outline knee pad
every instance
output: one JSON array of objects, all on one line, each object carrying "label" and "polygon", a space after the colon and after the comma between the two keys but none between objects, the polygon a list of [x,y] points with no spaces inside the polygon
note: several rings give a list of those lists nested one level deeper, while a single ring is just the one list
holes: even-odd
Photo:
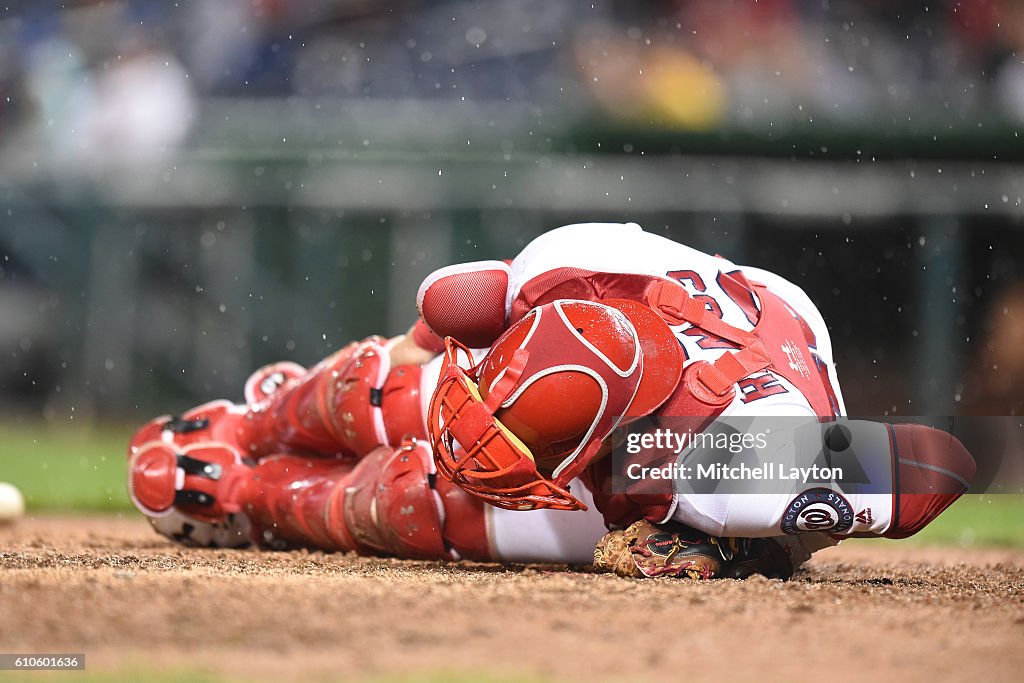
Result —
[{"label": "knee pad", "polygon": [[465,557],[485,560],[490,554],[483,504],[437,479],[433,471],[431,447],[426,441],[406,440],[400,448],[380,447],[361,460],[345,484],[345,492],[334,505],[341,508],[329,516],[344,520],[345,528],[362,553],[385,554],[414,559],[459,559]]},{"label": "knee pad", "polygon": [[403,366],[391,367],[387,349],[380,338],[370,338],[359,347],[345,366],[337,370],[326,396],[333,432],[346,450],[357,455],[367,454],[379,446],[399,446],[406,437],[426,439],[425,421],[420,393],[421,368],[417,366]]},{"label": "knee pad", "polygon": [[450,556],[443,542],[444,509],[442,502],[430,484],[430,448],[423,442],[408,442],[397,449],[381,446],[364,457],[353,471],[337,504],[341,506],[340,514],[331,515],[343,521],[346,530],[363,554],[387,554],[405,558],[436,559]]}]

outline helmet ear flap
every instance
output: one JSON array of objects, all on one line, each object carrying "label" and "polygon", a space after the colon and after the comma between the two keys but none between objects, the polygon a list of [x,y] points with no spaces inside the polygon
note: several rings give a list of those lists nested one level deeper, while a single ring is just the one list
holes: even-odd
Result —
[{"label": "helmet ear flap", "polygon": [[635,396],[623,420],[623,424],[650,414],[665,402],[674,392],[682,376],[684,358],[681,345],[668,325],[653,309],[639,302],[621,299],[608,299],[601,302],[625,314],[636,330],[642,351],[644,370]]}]

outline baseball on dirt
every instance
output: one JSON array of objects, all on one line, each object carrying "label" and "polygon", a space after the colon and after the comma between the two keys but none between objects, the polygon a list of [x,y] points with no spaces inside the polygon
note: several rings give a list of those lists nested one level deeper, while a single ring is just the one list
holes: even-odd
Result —
[{"label": "baseball on dirt", "polygon": [[25,512],[24,500],[21,493],[14,485],[0,481],[0,524],[12,522],[21,517]]}]

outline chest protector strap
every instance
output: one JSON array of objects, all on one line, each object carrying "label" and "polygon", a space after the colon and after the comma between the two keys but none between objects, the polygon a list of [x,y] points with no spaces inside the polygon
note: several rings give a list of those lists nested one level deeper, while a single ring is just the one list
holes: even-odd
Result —
[{"label": "chest protector strap", "polygon": [[754,334],[726,323],[712,313],[699,301],[690,296],[683,286],[667,281],[654,284],[647,293],[648,303],[670,325],[690,324],[737,346],[737,351],[724,354],[714,362],[699,361],[690,365],[684,373],[684,380],[690,389],[698,393],[709,402],[726,404],[732,400],[737,382],[770,366],[772,360],[762,340]]}]

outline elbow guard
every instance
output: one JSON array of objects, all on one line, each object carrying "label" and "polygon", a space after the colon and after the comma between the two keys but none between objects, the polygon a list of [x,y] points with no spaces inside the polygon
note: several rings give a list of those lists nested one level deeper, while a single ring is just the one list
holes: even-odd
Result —
[{"label": "elbow guard", "polygon": [[501,261],[481,261],[450,266],[435,271],[422,282],[417,295],[417,306],[425,324],[440,337],[452,337],[470,348],[487,348],[507,329],[509,266]]}]

